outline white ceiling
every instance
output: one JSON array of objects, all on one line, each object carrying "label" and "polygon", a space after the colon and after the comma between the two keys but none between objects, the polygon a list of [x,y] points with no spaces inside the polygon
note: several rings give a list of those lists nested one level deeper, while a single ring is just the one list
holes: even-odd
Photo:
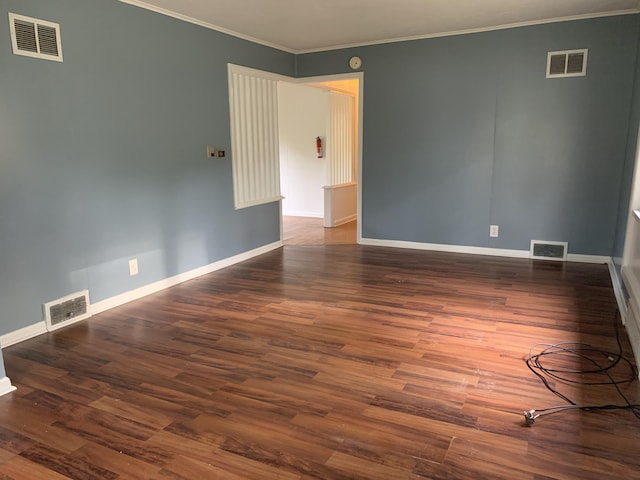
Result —
[{"label": "white ceiling", "polygon": [[298,53],[416,38],[425,38],[454,33],[461,33],[564,20],[640,12],[640,0],[143,0],[120,0],[126,3],[133,4],[287,51]]}]

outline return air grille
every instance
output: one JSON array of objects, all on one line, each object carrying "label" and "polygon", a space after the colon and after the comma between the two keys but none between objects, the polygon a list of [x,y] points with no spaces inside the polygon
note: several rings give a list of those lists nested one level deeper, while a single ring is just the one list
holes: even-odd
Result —
[{"label": "return air grille", "polygon": [[530,258],[534,259],[549,260],[563,261],[567,259],[568,242],[541,241],[532,239],[530,249]]},{"label": "return air grille", "polygon": [[51,331],[87,318],[91,316],[90,309],[90,305],[88,291],[84,290],[67,296],[44,304],[45,319],[47,330]]},{"label": "return air grille", "polygon": [[21,55],[50,60],[61,62],[63,61],[61,48],[60,29],[59,24],[20,15],[9,13],[9,17],[13,52],[16,55]]},{"label": "return air grille", "polygon": [[552,78],[567,77],[586,76],[588,49],[582,49],[578,50],[573,50],[548,52],[546,78]]}]

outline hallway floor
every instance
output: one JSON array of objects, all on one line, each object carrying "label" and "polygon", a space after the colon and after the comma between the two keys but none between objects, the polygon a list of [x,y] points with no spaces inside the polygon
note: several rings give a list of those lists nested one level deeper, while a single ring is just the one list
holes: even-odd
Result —
[{"label": "hallway floor", "polygon": [[327,245],[350,244],[356,244],[356,230],[357,222],[355,221],[333,228],[327,228],[323,227],[323,218],[318,218],[283,216],[283,236],[285,245]]}]

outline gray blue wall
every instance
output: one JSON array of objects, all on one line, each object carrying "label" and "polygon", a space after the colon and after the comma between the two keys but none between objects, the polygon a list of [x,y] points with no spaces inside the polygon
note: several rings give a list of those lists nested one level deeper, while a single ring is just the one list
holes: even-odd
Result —
[{"label": "gray blue wall", "polygon": [[[93,303],[156,281],[280,240],[278,203],[235,211],[233,205],[231,158],[206,159],[207,143],[231,151],[227,80],[227,61],[293,76],[295,63],[292,55],[115,1],[93,0],[4,0],[0,5],[0,170],[0,335],[42,321],[42,303],[88,287]],[[12,55],[9,40],[8,11],[60,23],[64,63]],[[130,278],[127,261],[137,256],[140,274]]]},{"label": "gray blue wall", "polygon": [[[364,65],[363,216],[363,237],[367,238],[527,250],[531,239],[569,241],[569,253],[610,256],[613,249],[633,87],[638,33],[638,15],[551,24],[484,33],[374,46],[302,55],[297,58],[298,77],[348,71],[347,60],[354,53],[362,57]],[[589,48],[588,76],[575,78],[545,79],[547,51]],[[500,238],[489,239],[489,224],[500,225]]]},{"label": "gray blue wall", "polygon": [[[207,143],[230,150],[226,63],[230,62],[289,75],[306,76],[346,72],[348,58],[355,53],[364,59],[363,236],[369,238],[527,250],[530,239],[567,240],[572,253],[608,256],[621,250],[620,235],[628,197],[627,179],[640,111],[638,96],[632,101],[639,35],[638,16],[624,16],[294,56],[121,3],[114,0],[4,0],[0,8],[0,120],[0,335],[42,320],[41,303],[88,287],[95,302],[275,241],[279,239],[278,204],[234,211],[230,158],[215,160],[204,158]],[[13,12],[61,23],[64,63],[55,63],[10,54],[7,12]],[[589,48],[588,77],[546,80],[544,76],[547,50]],[[127,259],[138,257],[141,275],[129,277]],[[500,224],[500,238],[489,240],[488,226]]]}]

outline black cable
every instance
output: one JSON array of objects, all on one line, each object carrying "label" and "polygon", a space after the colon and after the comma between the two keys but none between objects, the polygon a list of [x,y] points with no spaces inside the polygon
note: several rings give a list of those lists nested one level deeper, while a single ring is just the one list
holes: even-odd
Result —
[{"label": "black cable", "polygon": [[[636,368],[631,361],[622,355],[622,347],[616,315],[614,322],[618,352],[614,353],[597,348],[585,343],[573,342],[563,342],[555,344],[537,344],[531,347],[529,357],[525,360],[528,367],[542,382],[548,390],[568,403],[568,405],[550,407],[538,410],[524,411],[526,425],[532,425],[538,417],[575,409],[592,411],[599,410],[613,410],[618,409],[631,410],[635,417],[640,419],[640,405],[631,403],[620,388],[620,384],[630,383],[636,380],[637,376]],[[579,405],[551,385],[547,377],[557,380],[564,383],[592,386],[599,385],[613,385],[619,395],[624,401],[625,405]],[[567,357],[586,361],[594,365],[593,369],[548,368],[545,364],[545,358]],[[628,375],[620,380],[614,379],[611,370],[622,363],[628,370]],[[607,380],[589,381],[583,379],[577,380],[568,377],[568,375],[605,375]],[[609,362],[607,365],[601,365],[593,356],[603,358]],[[533,354],[534,349],[541,346],[546,347],[537,354]]]}]

